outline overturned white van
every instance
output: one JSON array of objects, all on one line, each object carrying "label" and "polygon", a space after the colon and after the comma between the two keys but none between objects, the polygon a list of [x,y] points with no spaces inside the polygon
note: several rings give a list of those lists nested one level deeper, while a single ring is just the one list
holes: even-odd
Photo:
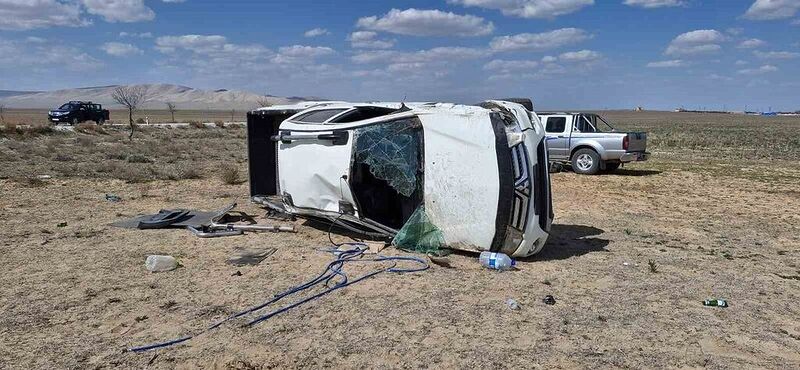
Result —
[{"label": "overturned white van", "polygon": [[399,247],[419,249],[444,247],[469,251],[496,251],[519,257],[532,255],[540,251],[546,242],[553,218],[544,130],[537,116],[523,105],[507,101],[487,101],[474,106],[437,103],[360,103],[322,102],[264,108],[248,113],[248,134],[251,195],[255,201],[282,212],[326,222],[369,237],[390,239]]}]

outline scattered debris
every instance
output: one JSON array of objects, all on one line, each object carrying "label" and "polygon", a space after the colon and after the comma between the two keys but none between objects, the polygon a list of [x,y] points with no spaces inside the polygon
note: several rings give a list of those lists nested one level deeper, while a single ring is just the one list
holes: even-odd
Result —
[{"label": "scattered debris", "polygon": [[[236,266],[242,266],[249,265],[253,266],[259,264],[268,257],[276,252],[276,248],[247,249],[240,248],[233,252],[235,253],[227,260],[227,263]],[[236,276],[241,276],[241,272],[237,271],[238,275]]]},{"label": "scattered debris", "polygon": [[62,222],[58,224],[57,225],[58,228],[62,228],[68,226],[67,222]]},{"label": "scattered debris", "polygon": [[122,198],[114,194],[105,194],[105,198],[107,201],[115,203],[120,202],[123,200]]},{"label": "scattered debris", "polygon": [[242,272],[238,270],[234,273],[230,275],[233,276],[241,276],[244,274],[240,273]]},{"label": "scattered debris", "polygon": [[141,322],[147,320],[149,317],[146,315],[143,315],[135,317],[135,321],[137,322]]},{"label": "scattered debris", "polygon": [[447,268],[454,268],[451,263],[451,260],[447,257],[436,256],[432,254],[428,254],[428,257],[431,262],[439,266]]},{"label": "scattered debris", "polygon": [[148,271],[153,272],[164,272],[173,270],[177,268],[178,266],[177,260],[174,257],[166,255],[149,255],[146,260],[145,265]]},{"label": "scattered debris", "polygon": [[508,298],[505,302],[505,303],[509,308],[510,309],[516,311],[521,309],[521,308],[518,302],[515,300],[511,298]]},{"label": "scattered debris", "polygon": [[486,252],[481,252],[479,259],[481,265],[488,268],[497,270],[502,271],[511,270],[515,268],[515,261],[506,255],[502,253]]},{"label": "scattered debris", "polygon": [[48,175],[39,175],[35,177],[40,180],[47,180],[52,179],[52,176]]},{"label": "scattered debris", "polygon": [[[232,320],[242,318],[246,315],[250,315],[243,326],[250,327],[277,315],[335,291],[349,286],[382,273],[407,274],[426,270],[430,267],[424,260],[414,257],[392,256],[378,256],[373,258],[363,259],[368,246],[362,243],[348,243],[328,249],[325,251],[335,256],[334,260],[328,264],[324,271],[315,278],[270,297],[267,301],[241,312],[233,314],[209,327],[175,339],[143,346],[129,348],[125,351],[138,353],[176,345],[190,340],[196,336],[215,329]],[[282,299],[318,286],[325,290],[265,313],[256,313],[273,305]],[[382,266],[361,276],[349,277],[345,270],[345,266],[349,264],[365,264],[368,263],[377,263]],[[417,266],[401,266],[407,263],[412,263]],[[344,245],[351,249],[341,249]]]},{"label": "scattered debris", "polygon": [[543,302],[547,305],[555,305],[556,303],[556,299],[551,295],[547,295],[543,298]]},{"label": "scattered debris", "polygon": [[[204,238],[239,235],[246,231],[259,232],[297,232],[297,225],[268,225],[221,223],[236,206],[236,202],[215,211],[202,211],[182,209],[162,209],[157,214],[143,215],[110,224],[115,227],[144,229],[177,228],[186,228],[196,236]],[[238,217],[252,220],[252,217],[243,214]]]},{"label": "scattered debris", "polygon": [[722,299],[708,299],[702,302],[704,306],[715,307],[725,308],[729,307],[729,306],[726,300]]}]

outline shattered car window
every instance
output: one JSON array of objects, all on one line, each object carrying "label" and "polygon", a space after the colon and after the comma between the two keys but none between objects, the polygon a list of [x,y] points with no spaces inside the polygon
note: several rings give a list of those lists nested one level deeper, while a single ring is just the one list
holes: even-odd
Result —
[{"label": "shattered car window", "polygon": [[399,194],[409,197],[414,193],[417,187],[417,173],[421,166],[419,155],[421,148],[419,133],[419,121],[412,119],[405,119],[377,125],[363,127],[356,130],[355,151],[355,160],[368,165],[371,173],[377,178],[387,181]]},{"label": "shattered car window", "polygon": [[435,226],[430,219],[425,211],[425,206],[420,206],[412,215],[406,223],[398,232],[392,241],[393,245],[403,250],[422,253],[438,253],[441,249],[446,247],[444,236],[440,229]]}]

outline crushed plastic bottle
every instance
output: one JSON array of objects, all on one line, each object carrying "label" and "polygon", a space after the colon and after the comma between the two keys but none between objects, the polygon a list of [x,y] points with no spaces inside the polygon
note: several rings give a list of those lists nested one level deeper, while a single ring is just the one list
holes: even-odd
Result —
[{"label": "crushed plastic bottle", "polygon": [[178,264],[176,259],[174,257],[166,255],[151,255],[146,258],[145,265],[148,271],[153,272],[163,272],[170,271],[176,269]]},{"label": "crushed plastic bottle", "polygon": [[512,298],[508,298],[505,303],[509,309],[516,311],[516,310],[520,310],[521,308],[518,302]]},{"label": "crushed plastic bottle", "polygon": [[502,253],[486,252],[482,252],[479,258],[481,265],[488,268],[497,270],[504,271],[513,269],[515,265],[515,261],[506,255]]},{"label": "crushed plastic bottle", "polygon": [[707,299],[709,300],[704,300],[703,304],[704,306],[717,307],[725,308],[729,306],[726,300],[722,299]]}]

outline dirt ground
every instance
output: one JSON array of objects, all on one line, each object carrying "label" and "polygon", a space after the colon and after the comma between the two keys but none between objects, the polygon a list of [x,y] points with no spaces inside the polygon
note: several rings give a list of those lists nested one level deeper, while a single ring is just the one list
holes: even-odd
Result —
[{"label": "dirt ground", "polygon": [[[429,271],[404,275],[382,274],[245,329],[238,320],[176,347],[138,354],[124,352],[124,348],[181,337],[318,275],[332,256],[317,249],[330,245],[325,230],[298,220],[299,234],[258,234],[216,239],[199,239],[182,230],[137,231],[109,227],[109,223],[128,216],[174,207],[214,209],[232,202],[264,223],[264,211],[248,202],[248,184],[226,185],[211,173],[218,168],[244,165],[243,131],[214,130],[200,136],[194,131],[169,130],[148,132],[140,141],[167,134],[182,149],[219,134],[236,158],[198,156],[176,160],[203,165],[202,176],[121,179],[100,170],[95,175],[85,169],[108,142],[119,140],[117,149],[138,153],[138,144],[124,144],[125,135],[93,136],[97,142],[71,161],[53,161],[53,155],[28,149],[40,144],[56,153],[75,149],[82,132],[30,138],[0,137],[0,252],[4,267],[0,273],[0,368],[421,368],[800,368],[800,174],[798,158],[716,158],[706,149],[681,150],[664,144],[652,148],[654,160],[602,176],[580,176],[570,173],[552,174],[556,223],[544,252],[518,264],[518,271],[500,273],[482,269],[473,253],[451,254],[452,269],[433,265]],[[237,267],[225,264],[236,248],[277,248],[277,252],[257,266]],[[183,267],[167,273],[147,273],[143,262],[150,253],[175,255]],[[703,307],[702,299],[727,298],[730,308]],[[119,166],[157,166],[163,155],[156,155],[154,164],[120,159]],[[44,181],[19,180],[26,167],[31,175],[54,174]],[[116,194],[124,199],[119,204],[107,201],[104,194]],[[512,297],[522,308],[511,311],[504,302]],[[349,269],[353,277],[375,266]],[[556,297],[556,305],[543,304],[545,295]],[[786,126],[797,133],[800,122]],[[389,248],[385,254],[407,255]],[[11,159],[15,152],[25,159]]]}]

